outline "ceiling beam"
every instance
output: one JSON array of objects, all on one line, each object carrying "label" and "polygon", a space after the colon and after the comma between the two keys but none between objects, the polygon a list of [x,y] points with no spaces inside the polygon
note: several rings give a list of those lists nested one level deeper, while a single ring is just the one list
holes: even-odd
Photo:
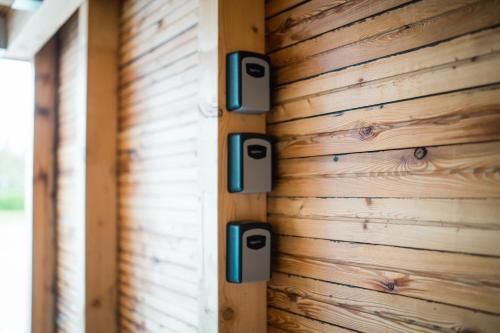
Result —
[{"label": "ceiling beam", "polygon": [[8,43],[4,57],[25,60],[30,60],[41,48],[58,30],[79,7],[84,0],[45,0],[38,10],[31,12],[11,10],[7,16],[7,37]]}]

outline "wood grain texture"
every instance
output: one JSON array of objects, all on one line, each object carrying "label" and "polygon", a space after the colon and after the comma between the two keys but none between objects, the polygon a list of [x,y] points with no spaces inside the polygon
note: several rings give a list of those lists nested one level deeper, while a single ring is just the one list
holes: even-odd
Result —
[{"label": "wood grain texture", "polygon": [[477,254],[494,255],[499,255],[497,242],[500,235],[500,230],[468,228],[462,226],[458,232],[456,226],[446,227],[435,225],[406,224],[402,221],[387,220],[383,222],[375,222],[364,219],[338,219],[332,220],[298,219],[287,217],[279,217],[271,215],[268,219],[277,234],[355,242],[409,247],[416,248],[461,252]]},{"label": "wood grain texture", "polygon": [[133,0],[122,2],[122,12],[120,20],[119,83],[118,95],[120,107],[117,119],[119,128],[117,138],[118,185],[119,251],[119,316],[121,330],[135,332],[218,332],[219,316],[218,305],[217,222],[217,159],[218,35],[217,2],[208,0],[147,1],[141,6]]},{"label": "wood grain texture", "polygon": [[482,198],[486,197],[499,198],[500,194],[497,172],[474,173],[462,172],[457,172],[452,174],[406,175],[381,175],[347,178],[314,177],[282,179],[278,180],[272,195],[282,196],[343,197],[376,197],[431,198]]},{"label": "wood grain texture", "polygon": [[[452,332],[495,332],[500,324],[500,245],[498,200],[500,196],[498,180],[500,129],[498,103],[500,77],[493,72],[500,50],[498,2],[493,0],[436,1],[430,0],[403,3],[378,10],[385,2],[341,1],[318,1],[301,3],[287,2],[290,6],[268,15],[266,40],[274,71],[273,106],[268,116],[268,130],[276,139],[277,162],[275,187],[268,198],[268,219],[274,231],[273,277],[268,286],[268,331],[305,332]],[[348,10],[359,5],[355,14]]]},{"label": "wood grain texture", "polygon": [[270,307],[268,310],[269,323],[272,325],[267,332],[273,332],[274,329],[278,332],[298,331],[308,333],[344,333],[353,332],[353,331],[324,322],[315,321],[306,317],[300,316],[293,313],[276,308]]},{"label": "wood grain texture", "polygon": [[171,12],[166,14],[158,23],[146,29],[146,30],[132,38],[122,45],[120,52],[120,65],[124,65],[136,60],[168,41],[184,31],[196,26],[198,19],[198,13],[197,11],[198,5],[196,1],[189,1],[182,6]]},{"label": "wood grain texture", "polygon": [[355,85],[348,88],[335,90],[326,94],[315,95],[307,98],[294,101],[275,107],[269,117],[270,122],[275,122],[294,119],[301,117],[312,116],[357,108],[408,99],[455,90],[496,83],[498,79],[498,75],[490,71],[491,66],[496,66],[500,58],[496,52],[495,54],[487,55],[441,66],[430,68]]},{"label": "wood grain texture", "polygon": [[471,58],[475,56],[493,53],[500,50],[500,39],[498,35],[499,28],[492,28],[474,34],[470,34],[444,42],[431,47],[420,48],[414,51],[376,60],[365,64],[355,66],[339,71],[329,73],[313,78],[279,86],[274,89],[273,99],[275,104],[281,104],[285,102],[317,94],[324,94],[339,88],[354,86],[361,83],[411,72]]},{"label": "wood grain texture", "polygon": [[494,229],[499,225],[498,216],[500,209],[498,199],[414,199],[392,198],[299,198],[270,197],[268,202],[269,207],[268,212],[273,214],[301,218],[323,219],[346,218],[355,218],[379,221],[390,220],[403,220],[407,223],[434,223],[444,225],[462,225],[479,228]]},{"label": "wood grain texture", "polygon": [[[274,52],[270,54],[273,64],[277,69],[303,60],[327,51],[340,47],[387,32],[400,27],[402,23],[411,24],[436,16],[472,3],[477,2],[477,0],[454,1],[438,1],[432,0],[428,1],[414,3],[386,12],[375,18],[364,20],[340,29],[335,29],[326,33],[284,49]],[[311,1],[308,5],[314,5]],[[285,12],[284,17],[289,15]]]},{"label": "wood grain texture", "polygon": [[[400,27],[365,39],[361,38],[354,42],[330,49],[313,56],[301,55],[291,55],[295,59],[300,59],[289,65],[274,71],[275,82],[281,84],[302,79],[349,66],[394,54],[461,35],[473,31],[493,26],[500,22],[500,18],[497,9],[499,4],[496,0],[484,1],[450,11],[442,15],[428,18],[411,24],[412,17],[419,15],[414,14],[402,19],[403,23]],[[360,27],[358,33],[362,35],[371,28]],[[306,52],[311,52],[312,46],[306,46]],[[423,4],[426,10],[434,7]],[[438,3],[436,8],[444,8]],[[451,24],[459,21],[463,24]],[[347,35],[351,35],[348,30]]]},{"label": "wood grain texture", "polygon": [[37,54],[34,61],[35,81],[34,139],[33,156],[33,172],[32,233],[33,237],[32,268],[32,311],[32,333],[51,333],[55,331],[56,297],[54,292],[56,276],[56,193],[55,185],[56,175],[56,156],[57,84],[57,37],[53,37]]},{"label": "wood grain texture", "polygon": [[323,0],[313,0],[289,10],[285,13],[266,20],[266,36],[280,33],[305,20],[311,19],[315,16],[320,15],[324,12],[346,3],[348,0],[337,0],[333,1]]},{"label": "wood grain texture", "polygon": [[118,23],[119,5],[118,1],[107,1],[89,0],[86,5],[85,14],[80,17],[87,24],[86,37],[86,114],[85,204],[85,294],[86,332],[112,332],[117,330],[117,237],[117,217],[116,206],[117,202],[116,155],[118,100],[117,94],[118,80]]},{"label": "wood grain texture", "polygon": [[[286,254],[280,253],[276,258],[274,265],[276,271],[327,281],[394,294],[404,295],[421,299],[425,299],[448,304],[461,306],[493,313],[499,313],[498,288],[491,287],[489,283],[475,284],[475,277],[468,281],[449,278],[444,279],[438,275],[430,275],[395,267],[376,267],[369,265],[350,262],[348,257],[338,260],[327,260],[323,257],[315,257],[308,254],[302,254],[298,248]],[[382,249],[389,253],[390,246]],[[413,255],[418,256],[420,252],[414,252]],[[460,261],[460,255],[456,258]]]},{"label": "wood grain texture", "polygon": [[[387,149],[396,149],[423,146],[430,146],[442,144],[453,144],[493,140],[499,140],[499,134],[497,130],[500,112],[498,101],[498,90],[493,90],[477,93],[473,92],[439,96],[380,106],[367,108],[315,118],[311,118],[300,121],[286,123],[280,128],[289,129],[293,132],[295,125],[299,124],[305,126],[298,128],[296,133],[303,132],[304,136],[291,133],[290,137],[283,136],[281,141],[276,144],[279,157],[286,158],[368,151]],[[413,135],[417,132],[422,135],[417,138]]]},{"label": "wood grain texture", "polygon": [[221,110],[218,125],[218,217],[219,222],[218,231],[219,239],[218,243],[219,317],[219,332],[261,333],[267,331],[266,308],[266,282],[261,282],[241,285],[228,283],[225,278],[226,242],[226,224],[231,221],[244,220],[265,221],[266,213],[266,193],[245,195],[231,194],[227,192],[227,136],[231,133],[244,132],[265,133],[265,115],[245,116],[228,112],[225,108],[226,99],[225,92],[226,87],[225,58],[227,53],[239,50],[246,50],[261,53],[265,52],[265,25],[264,2],[223,0],[219,2],[219,58],[218,104]]},{"label": "wood grain texture", "polygon": [[405,149],[336,155],[287,159],[280,160],[277,170],[277,176],[282,177],[343,177],[366,176],[387,174],[398,175],[411,174],[452,173],[458,171],[479,172],[487,170],[493,171],[500,161],[500,147],[497,141],[473,144],[453,145],[434,147],[420,147],[413,149]]},{"label": "wood grain texture", "polygon": [[271,1],[266,1],[265,6],[265,12],[266,18],[272,16],[273,16],[294,6],[298,5],[307,1],[308,0],[269,0]]},{"label": "wood grain texture", "polygon": [[314,280],[280,274],[275,274],[269,285],[269,296],[271,305],[300,314],[305,314],[317,319],[335,324],[352,327],[364,331],[371,331],[400,332],[406,330],[412,331],[433,332],[437,330],[446,331],[471,329],[488,332],[492,332],[498,327],[500,318],[497,316],[479,313],[473,311],[400,296],[381,293],[342,286]]},{"label": "wood grain texture", "polygon": [[356,244],[345,242],[333,242],[328,240],[281,236],[277,238],[276,250],[283,253],[295,255],[299,254],[305,257],[324,259],[333,262],[357,264],[380,269],[392,269],[412,271],[426,276],[459,281],[472,284],[476,282],[482,283],[486,286],[498,287],[500,277],[499,270],[500,260],[495,258],[465,255],[454,253],[427,251],[367,244]]},{"label": "wood grain texture", "polygon": [[[85,239],[83,198],[84,192],[84,158],[80,153],[84,147],[85,130],[81,125],[84,121],[86,111],[83,96],[85,78],[84,57],[85,51],[83,45],[84,35],[82,30],[85,26],[77,13],[62,27],[58,34],[59,43],[58,70],[58,87],[57,137],[56,152],[58,160],[57,169],[61,165],[71,165],[71,169],[64,172],[58,172],[56,182],[57,213],[56,228],[57,263],[56,278],[57,285],[56,292],[57,309],[55,317],[57,333],[70,331],[79,332],[84,332],[85,315],[83,310],[85,306],[85,269],[83,245]],[[73,133],[68,141],[67,133]],[[74,92],[69,94],[65,93],[68,89]]]},{"label": "wood grain texture", "polygon": [[455,305],[481,310],[498,314],[498,298],[496,290],[485,286],[476,286],[469,284],[465,284],[459,281],[443,280],[438,277],[434,278],[396,269],[379,269],[361,265],[338,262],[329,262],[319,259],[303,257],[299,255],[279,254],[275,261],[275,270],[281,272],[349,285],[389,293],[393,293]]},{"label": "wood grain texture", "polygon": [[375,2],[363,0],[345,1],[331,1],[325,5],[325,1],[315,0],[314,1],[306,3],[283,14],[268,21],[266,33],[268,33],[267,38],[267,50],[272,51],[301,41],[370,16],[398,6],[408,1],[404,0],[383,0]]}]

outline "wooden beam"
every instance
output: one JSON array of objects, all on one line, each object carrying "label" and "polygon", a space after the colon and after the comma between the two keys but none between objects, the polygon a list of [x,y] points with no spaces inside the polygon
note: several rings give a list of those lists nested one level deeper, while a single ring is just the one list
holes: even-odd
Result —
[{"label": "wooden beam", "polygon": [[264,282],[237,285],[226,282],[225,274],[226,264],[226,224],[231,221],[238,220],[247,220],[266,221],[266,194],[231,194],[227,192],[227,137],[229,133],[238,132],[249,132],[266,133],[265,115],[245,115],[230,113],[225,109],[225,57],[227,53],[238,50],[252,51],[261,53],[265,53],[265,32],[264,1],[240,0],[242,1],[222,0],[219,3],[219,86],[219,104],[222,113],[219,119],[218,150],[219,160],[218,164],[219,176],[218,182],[219,246],[219,332],[255,333],[266,332],[267,328],[266,297],[266,283]]},{"label": "wooden beam", "polygon": [[34,64],[35,74],[35,101],[33,187],[33,233],[32,274],[32,333],[53,333],[55,328],[55,187],[56,158],[55,153],[56,132],[57,46],[56,38],[52,38],[36,55]]},{"label": "wooden beam", "polygon": [[204,15],[199,15],[198,52],[200,78],[199,83],[198,100],[199,118],[198,123],[200,130],[198,138],[198,160],[200,199],[200,211],[201,255],[199,293],[199,326],[205,333],[215,333],[219,332],[218,317],[218,268],[220,264],[218,260],[218,229],[217,197],[218,191],[218,165],[217,161],[218,147],[218,118],[219,112],[218,101],[219,59],[218,16],[219,4],[218,0],[200,0],[199,5],[199,12]]},{"label": "wooden beam", "polygon": [[85,145],[86,149],[85,170],[85,316],[85,331],[95,333],[115,332],[117,328],[117,219],[116,206],[117,198],[116,183],[117,125],[118,99],[117,95],[118,77],[118,16],[119,8],[117,0],[112,1],[88,0],[81,9],[80,23],[86,27],[86,82],[86,128]]},{"label": "wooden beam", "polygon": [[13,10],[9,11],[7,19],[8,46],[5,57],[26,60],[31,59],[36,53],[59,29],[79,7],[84,0],[45,0],[38,10],[34,12],[15,11]]}]

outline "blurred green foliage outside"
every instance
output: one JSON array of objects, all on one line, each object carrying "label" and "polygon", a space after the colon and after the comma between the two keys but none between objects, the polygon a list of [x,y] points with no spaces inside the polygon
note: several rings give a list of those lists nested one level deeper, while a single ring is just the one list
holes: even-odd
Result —
[{"label": "blurred green foliage outside", "polygon": [[7,149],[0,149],[0,211],[5,210],[11,211],[24,209],[24,179],[25,175],[24,158],[21,154],[17,154]]}]

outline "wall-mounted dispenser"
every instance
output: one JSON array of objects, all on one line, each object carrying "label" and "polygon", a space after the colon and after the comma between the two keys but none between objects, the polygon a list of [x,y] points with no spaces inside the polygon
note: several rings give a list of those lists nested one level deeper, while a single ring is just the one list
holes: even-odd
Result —
[{"label": "wall-mounted dispenser", "polygon": [[227,55],[226,60],[227,105],[226,106],[229,111],[258,114],[270,111],[270,70],[269,59],[267,56],[256,53],[244,51],[237,51]]},{"label": "wall-mounted dispenser", "polygon": [[251,221],[239,221],[228,223],[226,229],[227,233],[226,272],[226,278],[228,282],[237,283],[241,283],[263,281],[269,280],[271,276],[271,224]]},{"label": "wall-mounted dispenser", "polygon": [[273,158],[273,149],[270,136],[254,133],[233,133],[228,136],[228,191],[231,193],[247,193],[270,192],[272,188]]}]

